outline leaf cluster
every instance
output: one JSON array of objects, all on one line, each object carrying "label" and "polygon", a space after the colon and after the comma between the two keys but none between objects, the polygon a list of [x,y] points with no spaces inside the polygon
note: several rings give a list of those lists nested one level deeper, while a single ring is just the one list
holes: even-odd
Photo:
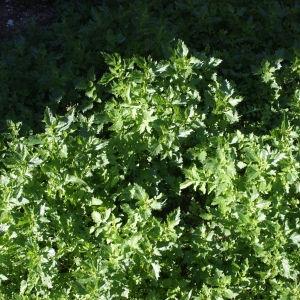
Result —
[{"label": "leaf cluster", "polygon": [[1,45],[0,80],[1,127],[0,148],[0,298],[7,299],[299,299],[299,191],[299,59],[297,18],[300,10],[293,2],[261,1],[259,5],[248,1],[171,1],[157,0],[149,2],[119,1],[55,2],[60,15],[50,31],[42,30],[33,24],[25,36],[19,35],[10,43]]}]

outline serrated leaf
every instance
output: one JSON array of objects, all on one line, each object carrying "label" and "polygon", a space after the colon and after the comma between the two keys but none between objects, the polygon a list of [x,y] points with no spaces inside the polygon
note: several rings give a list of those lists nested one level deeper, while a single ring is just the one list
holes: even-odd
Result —
[{"label": "serrated leaf", "polygon": [[260,160],[258,156],[253,150],[249,148],[245,148],[245,150],[244,150],[246,154],[246,155],[251,161],[260,162]]},{"label": "serrated leaf", "polygon": [[43,160],[37,157],[35,157],[33,158],[29,161],[30,166],[31,165],[35,165],[33,166],[39,165],[43,163]]},{"label": "serrated leaf", "polygon": [[187,56],[189,51],[187,47],[184,43],[183,41],[179,41],[178,44],[177,49],[177,53],[179,57],[185,57]]},{"label": "serrated leaf", "polygon": [[215,197],[211,203],[211,205],[224,205],[225,203],[225,198],[224,198],[220,196],[219,197]]},{"label": "serrated leaf", "polygon": [[130,74],[128,80],[129,81],[135,83],[142,83],[144,78],[144,74],[142,72],[137,70],[133,70]]},{"label": "serrated leaf", "polygon": [[157,156],[163,149],[162,145],[160,143],[156,142],[155,142],[151,144],[149,148],[150,148],[151,153],[153,156]]},{"label": "serrated leaf", "polygon": [[247,224],[251,221],[250,220],[248,216],[244,214],[240,213],[238,213],[239,218],[242,222],[242,223]]},{"label": "serrated leaf", "polygon": [[68,183],[76,183],[80,185],[87,185],[87,183],[81,179],[75,176],[71,175],[67,175],[65,179],[65,183],[67,184]]},{"label": "serrated leaf", "polygon": [[290,236],[290,238],[293,242],[295,244],[299,246],[300,244],[300,234],[294,233]]},{"label": "serrated leaf", "polygon": [[85,95],[90,98],[94,98],[94,92],[96,89],[96,87],[94,86],[89,89],[85,91]]},{"label": "serrated leaf", "polygon": [[245,167],[248,165],[241,161],[237,163],[238,168],[241,169],[245,168]]},{"label": "serrated leaf", "polygon": [[91,205],[96,205],[94,206],[99,205],[100,205],[104,202],[99,199],[93,197],[91,203]]},{"label": "serrated leaf", "polygon": [[138,249],[139,247],[138,242],[142,239],[142,235],[140,234],[136,234],[138,235],[134,235],[127,240],[126,244],[130,246],[130,247],[134,249]]},{"label": "serrated leaf", "polygon": [[247,170],[247,177],[248,181],[251,181],[258,177],[261,174],[253,167],[249,167]]},{"label": "serrated leaf", "polygon": [[212,241],[213,240],[214,232],[212,231],[210,231],[207,236],[206,239],[208,241]]},{"label": "serrated leaf", "polygon": [[154,210],[161,210],[161,209],[163,205],[162,203],[155,200],[153,200],[150,205],[150,207]]},{"label": "serrated leaf", "polygon": [[228,101],[230,105],[231,104],[233,106],[235,106],[243,100],[242,98],[234,98],[236,99],[231,99]]},{"label": "serrated leaf", "polygon": [[155,72],[161,73],[165,72],[169,65],[170,64],[163,65],[161,64],[157,66],[159,68],[155,70],[157,71]]},{"label": "serrated leaf", "polygon": [[216,196],[218,196],[223,193],[223,192],[227,190],[228,186],[228,184],[223,182],[224,183],[219,183],[216,188]]},{"label": "serrated leaf", "polygon": [[0,275],[0,280],[4,280],[2,281],[8,280],[8,279],[5,275],[1,274]]},{"label": "serrated leaf", "polygon": [[208,65],[211,65],[215,67],[219,65],[222,61],[223,60],[214,57],[210,57],[209,60]]},{"label": "serrated leaf", "polygon": [[224,296],[228,299],[233,299],[235,298],[240,294],[236,293],[235,293],[231,290],[227,288],[225,288],[224,291]]},{"label": "serrated leaf", "polygon": [[29,136],[25,142],[23,142],[27,145],[31,145],[29,146],[40,144],[42,143],[42,138],[39,136],[35,135],[33,136]]},{"label": "serrated leaf", "polygon": [[99,82],[101,84],[106,84],[108,83],[115,78],[115,75],[114,75],[110,73],[105,73],[102,77]]},{"label": "serrated leaf", "polygon": [[101,215],[99,212],[95,211],[93,211],[91,215],[92,218],[94,222],[98,224],[101,223],[102,220]]},{"label": "serrated leaf", "polygon": [[23,295],[27,287],[27,282],[24,280],[22,280],[20,286],[20,294]]},{"label": "serrated leaf", "polygon": [[109,209],[106,209],[104,219],[103,217],[103,222],[106,222],[109,218],[111,214],[112,209],[111,208],[107,208]]},{"label": "serrated leaf", "polygon": [[177,136],[182,137],[186,137],[190,135],[193,131],[192,129],[188,130],[179,132],[179,135]]},{"label": "serrated leaf", "polygon": [[81,104],[78,106],[78,110],[82,111],[83,113],[93,108],[94,106],[93,102],[92,102],[89,100],[83,100]]},{"label": "serrated leaf", "polygon": [[130,93],[131,88],[130,83],[127,88],[126,94],[126,98],[127,98],[129,104],[131,104],[131,100]]},{"label": "serrated leaf", "polygon": [[56,119],[53,117],[52,112],[49,107],[46,107],[44,115],[44,120],[45,122],[49,127],[54,124],[54,123]]},{"label": "serrated leaf", "polygon": [[211,220],[212,219],[212,215],[211,214],[203,213],[199,215],[201,216],[200,217],[204,219],[205,220]]},{"label": "serrated leaf", "polygon": [[104,141],[106,142],[102,142],[96,145],[95,150],[99,150],[105,147],[109,144],[109,141]]},{"label": "serrated leaf", "polygon": [[271,202],[263,199],[261,199],[263,198],[259,199],[256,205],[257,208],[262,209],[268,208],[270,206]]},{"label": "serrated leaf", "polygon": [[157,279],[157,281],[160,275],[160,270],[161,268],[159,264],[157,263],[151,263],[152,266],[154,271],[155,277]]},{"label": "serrated leaf", "polygon": [[186,180],[186,181],[180,184],[180,189],[184,189],[191,185],[196,183],[196,181],[192,180]]},{"label": "serrated leaf", "polygon": [[93,82],[94,80],[95,82],[96,77],[94,71],[94,67],[92,66],[89,70],[87,74],[87,76],[88,80]]},{"label": "serrated leaf", "polygon": [[288,259],[283,259],[282,262],[283,272],[283,276],[287,278],[290,278],[290,265]]},{"label": "serrated leaf", "polygon": [[232,123],[240,121],[239,120],[239,119],[238,115],[236,111],[228,110],[229,111],[225,111],[224,114],[228,122]]},{"label": "serrated leaf", "polygon": [[178,208],[167,216],[167,220],[168,228],[172,229],[180,223],[180,208]]},{"label": "serrated leaf", "polygon": [[149,196],[148,195],[142,187],[136,184],[133,188],[131,192],[132,192],[133,198],[138,200],[141,201],[145,201],[147,200]]},{"label": "serrated leaf", "polygon": [[71,125],[74,120],[74,118],[75,108],[73,107],[68,113],[66,116],[60,117],[58,119],[57,125],[54,127],[60,132],[68,129]]},{"label": "serrated leaf", "polygon": [[80,78],[76,84],[75,82],[75,89],[83,90],[89,87],[88,80],[84,78]]}]

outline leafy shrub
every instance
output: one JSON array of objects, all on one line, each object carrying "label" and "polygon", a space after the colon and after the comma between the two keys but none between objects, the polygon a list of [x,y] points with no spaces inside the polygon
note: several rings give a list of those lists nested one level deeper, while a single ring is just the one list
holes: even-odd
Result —
[{"label": "leafy shrub", "polygon": [[[148,3],[120,1],[92,6],[78,2],[60,3],[61,22],[54,25],[51,32],[32,26],[26,37],[20,36],[13,41],[14,49],[4,46],[0,67],[1,101],[4,108],[0,141],[0,296],[5,299],[231,299],[299,299],[299,168],[299,88],[298,81],[299,55],[296,44],[288,46],[287,39],[296,37],[296,22],[297,7],[290,2],[284,4],[262,1],[260,7],[243,0],[240,9],[235,8],[236,1],[224,2],[208,1],[155,1]],[[276,30],[284,48],[276,49],[277,42],[259,25],[264,20],[269,31]],[[281,13],[267,18],[265,11]],[[294,31],[283,34],[292,23]],[[186,41],[176,40],[182,34]],[[257,34],[250,30],[258,26]]]}]

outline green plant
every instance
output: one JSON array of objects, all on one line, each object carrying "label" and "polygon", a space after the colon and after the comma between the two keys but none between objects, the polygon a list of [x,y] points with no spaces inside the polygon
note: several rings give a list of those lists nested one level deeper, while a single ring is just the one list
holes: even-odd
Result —
[{"label": "green plant", "polygon": [[[1,120],[0,155],[0,299],[299,299],[299,168],[299,65],[297,17],[299,8],[291,2],[260,1],[260,6],[246,1],[153,1],[149,4],[139,1],[129,2],[120,0],[96,6],[96,1],[63,3],[57,4],[61,22],[54,25],[51,32],[32,25],[27,35],[17,37],[9,44],[2,46],[0,69],[0,100],[3,108]],[[278,40],[273,39],[273,33],[278,34]]]}]

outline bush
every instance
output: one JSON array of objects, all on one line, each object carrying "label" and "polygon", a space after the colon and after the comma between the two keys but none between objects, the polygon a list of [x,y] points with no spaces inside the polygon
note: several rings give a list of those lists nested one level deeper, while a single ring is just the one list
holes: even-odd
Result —
[{"label": "bush", "polygon": [[[279,24],[277,28],[282,34],[293,23],[296,7],[262,1],[259,7],[244,2],[238,9],[234,7],[235,1],[222,5],[223,10],[218,9],[215,1],[154,2],[150,5],[137,1],[130,3],[118,0],[118,5],[93,6],[74,1],[68,5],[60,4],[61,23],[54,25],[51,33],[33,25],[26,36],[13,40],[14,50],[5,45],[0,66],[1,102],[4,108],[0,144],[0,240],[0,296],[6,299],[237,299],[299,299],[298,277],[299,269],[299,170],[298,49],[287,45],[275,51],[276,42],[261,29],[260,38],[249,35],[248,28],[258,25],[266,10],[282,11],[280,20],[274,14],[267,21]],[[200,27],[202,40],[197,42],[193,36],[195,19],[205,27]],[[250,49],[248,43],[252,38],[256,46]],[[178,39],[183,32],[188,42]],[[226,13],[233,18],[227,21],[223,18]],[[232,29],[230,34],[223,32],[227,27]],[[210,35],[209,46],[203,47]],[[224,49],[216,43],[219,38]]]}]

